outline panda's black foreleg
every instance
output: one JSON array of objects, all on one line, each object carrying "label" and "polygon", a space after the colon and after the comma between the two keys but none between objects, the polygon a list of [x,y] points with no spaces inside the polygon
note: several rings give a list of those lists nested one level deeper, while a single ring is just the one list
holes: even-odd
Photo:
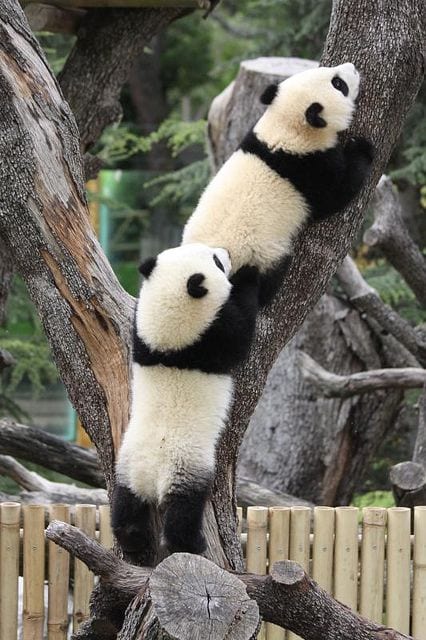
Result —
[{"label": "panda's black foreleg", "polygon": [[292,259],[292,255],[286,255],[273,267],[272,267],[265,272],[260,274],[259,291],[259,307],[265,307],[270,303],[278,291],[290,267]]},{"label": "panda's black foreleg", "polygon": [[161,506],[163,514],[164,528],[164,536],[169,553],[180,552],[187,552],[195,554],[202,554],[206,548],[206,541],[202,531],[204,510],[206,502],[211,494],[213,476],[207,480],[198,480],[192,484],[183,485],[172,487],[165,497]]},{"label": "panda's black foreleg", "polygon": [[111,513],[111,523],[114,534],[122,549],[125,559],[134,564],[141,564],[147,566],[154,566],[158,554],[159,532],[159,520],[156,506],[151,502],[146,501],[132,492],[127,486],[116,484],[113,491]]},{"label": "panda's black foreleg", "polygon": [[351,138],[346,144],[344,148],[344,154],[346,162],[346,167],[345,176],[340,186],[342,190],[346,195],[344,206],[357,195],[370,172],[374,156],[374,149],[372,143],[366,139],[361,137]]}]

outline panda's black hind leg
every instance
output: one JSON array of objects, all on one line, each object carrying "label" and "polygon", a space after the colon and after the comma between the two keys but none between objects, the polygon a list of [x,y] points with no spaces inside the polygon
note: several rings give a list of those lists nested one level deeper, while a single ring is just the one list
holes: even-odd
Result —
[{"label": "panda's black hind leg", "polygon": [[158,510],[154,504],[144,500],[136,495],[127,487],[120,484],[116,484],[113,491],[111,513],[111,523],[114,534],[123,551],[124,558],[133,564],[140,564],[146,566],[154,566],[158,555],[159,523]]},{"label": "panda's black hind leg", "polygon": [[181,486],[176,489],[172,488],[165,497],[162,503],[161,508],[163,514],[164,530],[164,535],[168,551],[172,553],[177,552],[186,552],[196,554],[202,554],[206,548],[206,541],[202,531],[204,510],[206,502],[211,494],[211,481],[203,483],[199,482],[191,486]]}]

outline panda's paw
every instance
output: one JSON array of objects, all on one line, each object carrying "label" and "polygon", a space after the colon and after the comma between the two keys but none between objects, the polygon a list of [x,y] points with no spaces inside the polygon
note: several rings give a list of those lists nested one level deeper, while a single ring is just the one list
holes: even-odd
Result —
[{"label": "panda's paw", "polygon": [[169,534],[166,533],[166,545],[170,554],[178,552],[185,552],[200,555],[206,550],[207,546],[206,539],[202,532],[198,532],[189,536],[174,533],[173,536],[169,531]]},{"label": "panda's paw", "polygon": [[259,271],[257,267],[248,265],[244,265],[230,278],[230,282],[235,286],[244,285],[251,285],[256,286],[259,282]]},{"label": "panda's paw", "polygon": [[371,164],[374,158],[374,147],[371,141],[365,138],[361,137],[352,138],[348,141],[346,145],[346,149],[352,157],[361,158]]}]

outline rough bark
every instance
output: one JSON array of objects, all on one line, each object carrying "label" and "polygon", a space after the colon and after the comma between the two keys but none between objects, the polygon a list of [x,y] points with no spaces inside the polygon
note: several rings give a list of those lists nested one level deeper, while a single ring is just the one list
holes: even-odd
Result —
[{"label": "rough bark", "polygon": [[370,370],[344,376],[335,374],[326,370],[317,363],[306,353],[299,351],[297,358],[298,363],[306,380],[314,384],[325,397],[348,397],[365,393],[369,393],[379,390],[396,388],[405,389],[422,387],[426,382],[426,370],[417,368],[393,369],[389,368]]},{"label": "rough bark", "polygon": [[426,502],[426,471],[422,465],[411,461],[398,463],[391,468],[389,476],[396,505],[403,507],[408,507],[412,508],[418,505],[424,505]]},{"label": "rough bark", "polygon": [[25,426],[3,418],[0,422],[0,453],[12,456],[36,463],[80,481],[96,487],[105,487],[105,481],[100,469],[98,459],[94,451],[67,442],[60,438],[50,434],[42,429]]},{"label": "rough bark", "polygon": [[306,506],[313,507],[313,503],[304,500],[298,497],[285,493],[272,490],[253,481],[248,478],[241,476],[237,476],[236,480],[237,502],[239,506],[245,507],[254,505],[267,507],[272,506]]},{"label": "rough bark", "polygon": [[387,259],[403,277],[416,296],[421,306],[426,307],[426,260],[419,248],[413,240],[402,217],[402,208],[397,194],[390,178],[386,176],[382,176],[376,189],[375,196],[373,201],[374,223],[364,234],[364,241],[369,246],[379,248]]},{"label": "rough bark", "polygon": [[10,0],[5,0],[0,7],[0,88],[3,98],[0,114],[0,127],[4,134],[0,144],[2,160],[0,168],[0,233],[39,313],[61,377],[86,429],[100,451],[101,465],[108,480],[112,477],[113,453],[128,418],[128,351],[132,300],[120,287],[95,237],[89,222],[78,145],[78,132],[72,115],[18,4]]},{"label": "rough bark", "polygon": [[122,87],[129,75],[134,63],[143,53],[153,36],[166,27],[169,23],[186,14],[188,9],[177,8],[137,9],[117,9],[104,8],[89,10],[81,22],[77,35],[77,41],[67,60],[59,78],[62,89],[76,119],[80,134],[80,144],[83,152],[90,148],[99,138],[103,130],[108,126],[120,120],[122,111],[119,99]]},{"label": "rough bark", "polygon": [[0,474],[9,477],[25,490],[22,501],[26,503],[36,503],[36,499],[41,504],[51,503],[82,504],[106,504],[108,500],[106,491],[102,489],[89,489],[77,487],[75,485],[49,481],[38,474],[28,470],[25,467],[9,456],[0,455]]},{"label": "rough bark", "polygon": [[306,380],[298,364],[298,354],[301,349],[329,370],[349,374],[390,364],[381,352],[381,344],[357,312],[345,302],[329,295],[323,296],[293,340],[285,347],[271,370],[261,399],[253,415],[241,447],[239,461],[239,472],[276,491],[287,492],[318,504],[347,504],[369,464],[372,456],[391,427],[399,410],[401,395],[400,391],[382,392],[345,399],[341,398],[328,399]]},{"label": "rough bark", "polygon": [[[209,635],[212,639],[223,638],[231,616],[235,615],[235,608],[227,601],[226,590],[231,581],[223,570],[202,557],[188,554],[175,554],[165,560],[153,570],[129,565],[71,525],[55,521],[46,529],[46,537],[64,548],[84,562],[104,583],[116,585],[120,597],[129,601],[137,594],[137,599],[127,611],[125,624],[130,634],[119,636],[131,640],[152,636],[138,633],[138,624],[146,622],[143,597],[148,591],[157,616],[167,627],[166,631],[172,630],[173,637],[182,640],[196,636],[188,632],[188,625],[182,625],[179,621],[186,613],[180,608],[175,613],[176,591],[190,592],[192,596],[190,608],[198,598],[202,607],[206,606],[205,591],[211,597],[209,607],[215,606],[215,596],[222,596],[214,608]],[[243,619],[235,622],[246,632],[239,637],[249,637],[250,629],[255,622],[256,610],[250,608],[246,595],[256,602],[263,619],[295,632],[307,640],[398,640],[402,640],[408,636],[368,621],[334,599],[311,579],[293,560],[275,563],[268,576],[238,573],[232,576],[241,580],[241,587],[232,581],[240,599],[236,606],[240,608]],[[195,575],[200,579],[195,589],[192,581]],[[191,614],[196,618],[197,612],[191,608]],[[214,634],[214,627],[220,631]]]},{"label": "rough bark", "polygon": [[426,384],[419,399],[419,414],[417,435],[414,447],[413,458],[413,462],[421,464],[426,470]]},{"label": "rough bark", "polygon": [[393,309],[382,301],[376,291],[365,281],[352,258],[346,256],[336,273],[337,279],[352,304],[362,313],[379,322],[383,329],[393,335],[405,348],[411,352],[420,364],[426,365],[426,334],[424,330],[416,330]]}]

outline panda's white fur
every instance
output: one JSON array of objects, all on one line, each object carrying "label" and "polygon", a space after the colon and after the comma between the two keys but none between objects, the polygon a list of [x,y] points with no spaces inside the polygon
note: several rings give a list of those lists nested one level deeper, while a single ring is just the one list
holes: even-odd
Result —
[{"label": "panda's white fur", "polygon": [[133,374],[131,418],[122,445],[117,466],[117,477],[119,481],[132,489],[134,493],[156,503],[161,503],[177,478],[186,475],[190,472],[203,478],[214,470],[216,440],[223,426],[232,397],[232,380],[230,375],[216,375],[198,371],[171,368],[162,366],[144,367],[135,364]]},{"label": "panda's white fur", "polygon": [[[260,156],[241,148],[234,152],[205,189],[194,212],[186,224],[183,235],[183,244],[198,242],[224,247],[229,251],[233,272],[237,271],[243,264],[256,265],[263,274],[274,267],[290,250],[292,240],[310,214],[310,207],[302,190],[269,166]],[[359,88],[359,75],[353,64],[347,63],[339,66],[315,68],[296,74],[279,84],[275,96],[253,129],[254,134],[269,153],[283,152],[298,157],[329,150],[337,145],[337,133],[347,128],[351,121]],[[306,113],[310,106],[319,102],[325,125],[311,126],[307,120]],[[337,76],[345,81],[348,89],[347,96],[333,86],[332,80]]]},{"label": "panda's white fur", "polygon": [[258,271],[249,266],[230,281],[228,277],[231,267],[227,251],[195,243],[164,251],[140,266],[145,277],[136,306],[133,337],[133,372],[130,420],[119,451],[116,466],[116,481],[112,501],[112,527],[127,558],[152,564],[157,554],[158,534],[156,519],[162,515],[165,542],[170,551],[202,552],[205,546],[202,525],[204,506],[210,494],[214,475],[216,441],[223,427],[232,399],[232,383],[231,371],[246,355],[253,335],[258,304]]},{"label": "panda's white fur", "polygon": [[[232,381],[230,375],[207,373],[197,370],[175,368],[161,365],[143,366],[134,361],[133,370],[131,415],[119,454],[117,465],[117,478],[136,493],[156,502],[161,502],[171,487],[177,475],[189,469],[203,476],[213,469],[215,444],[225,419],[232,396]],[[181,349],[196,342],[211,324],[230,295],[231,285],[227,277],[230,269],[229,257],[226,251],[198,244],[164,250],[157,258],[153,274],[144,281],[141,288],[135,316],[136,333],[153,349],[161,351]],[[198,299],[188,295],[187,281],[195,273],[202,273],[205,277],[202,283],[209,293]],[[224,272],[214,263],[213,254],[218,256],[224,267]]]},{"label": "panda's white fur", "polygon": [[[229,255],[224,249],[213,249],[201,243],[190,246],[174,248],[163,251],[158,257],[153,277],[145,280],[140,292],[136,316],[137,334],[153,348],[163,351],[169,349],[181,349],[195,342],[213,321],[222,306],[229,296],[231,285],[227,279],[230,269]],[[208,295],[198,299],[188,295],[187,280],[196,271],[203,273],[205,277],[203,284],[208,290]],[[214,252],[222,262],[225,272],[221,271],[212,260]]]}]

